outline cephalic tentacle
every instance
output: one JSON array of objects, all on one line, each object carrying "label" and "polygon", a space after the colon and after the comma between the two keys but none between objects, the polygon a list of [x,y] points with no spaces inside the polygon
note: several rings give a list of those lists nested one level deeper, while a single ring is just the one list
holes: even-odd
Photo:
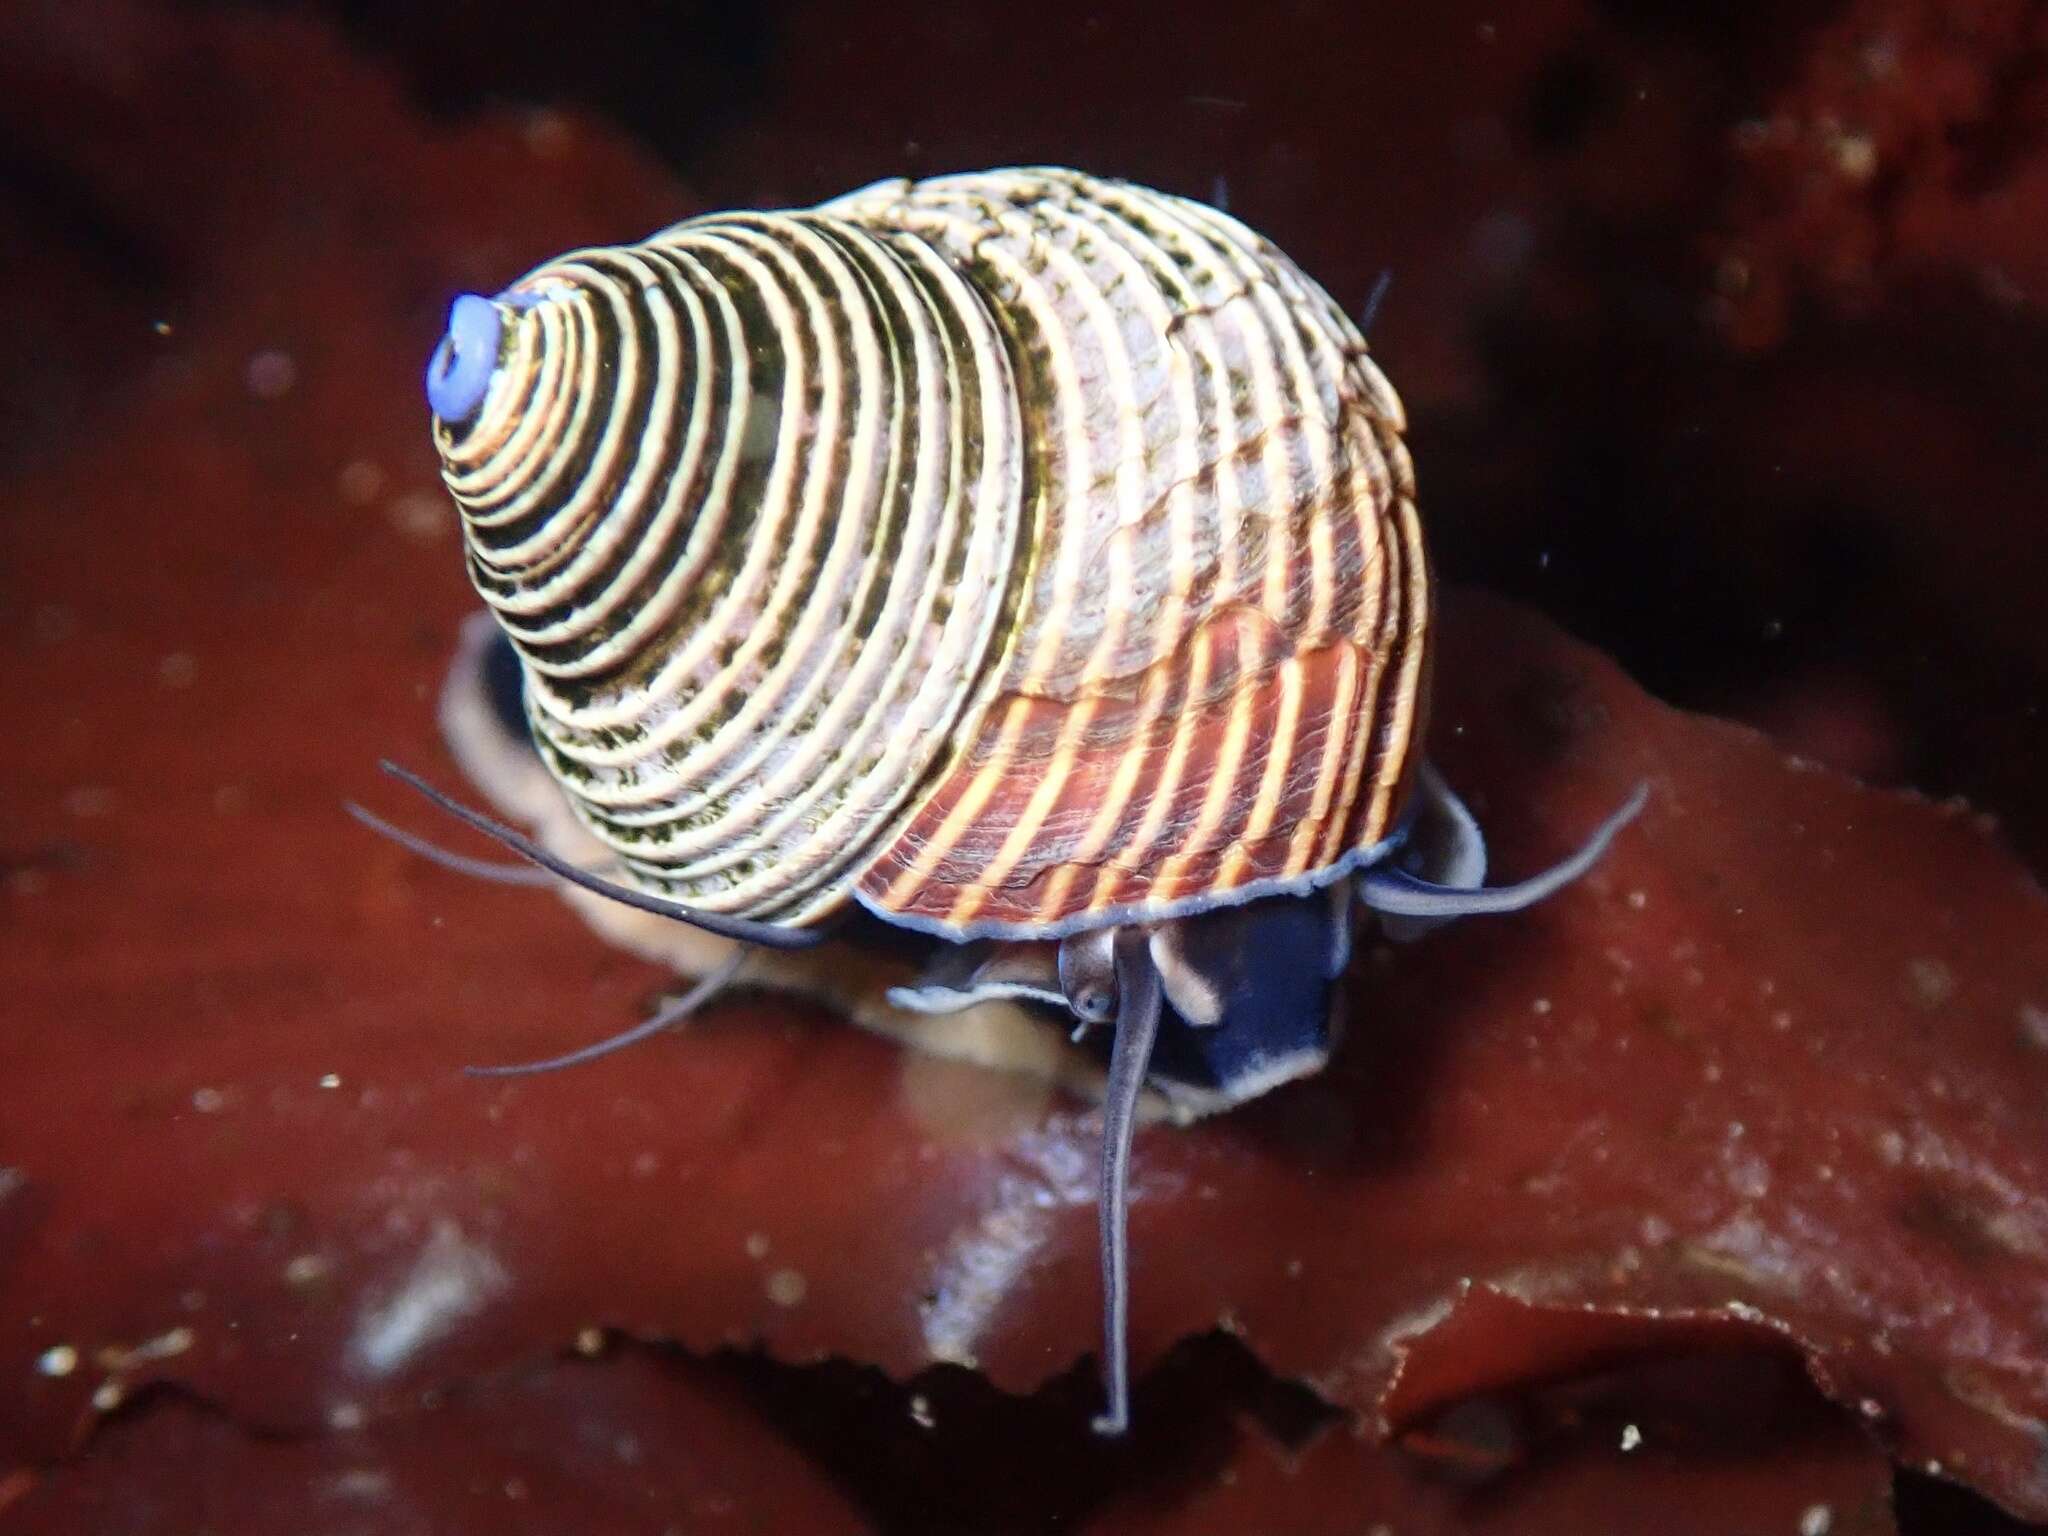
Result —
[{"label": "cephalic tentacle", "polygon": [[1539,874],[1511,885],[1462,889],[1420,879],[1386,863],[1370,866],[1355,878],[1360,901],[1378,913],[1411,918],[1436,918],[1519,911],[1536,903],[1580,877],[1602,857],[1615,836],[1641,811],[1648,797],[1648,783],[1639,785],[1622,806],[1602,823],[1576,852]]},{"label": "cephalic tentacle", "polygon": [[454,852],[379,817],[355,801],[343,801],[345,812],[375,834],[440,867],[488,883],[535,887],[550,885],[557,878],[549,871],[527,863],[501,862],[474,858]]},{"label": "cephalic tentacle", "polygon": [[644,1041],[685,1020],[729,985],[750,955],[748,950],[739,949],[682,997],[662,1007],[641,1023],[606,1039],[559,1056],[522,1064],[464,1067],[465,1074],[481,1077],[500,1077],[536,1074],[583,1064]]},{"label": "cephalic tentacle", "polygon": [[1127,1227],[1131,1153],[1138,1101],[1144,1084],[1161,1014],[1161,984],[1149,952],[1149,936],[1136,928],[1118,931],[1114,944],[1118,1010],[1103,1116],[1103,1146],[1098,1206],[1103,1296],[1105,1412],[1092,1422],[1096,1433],[1116,1437],[1128,1430],[1130,1411],[1128,1348],[1128,1254]]},{"label": "cephalic tentacle", "polygon": [[386,759],[379,766],[450,815],[495,840],[520,857],[574,885],[621,904],[679,921],[722,937],[776,949],[802,949],[824,941],[823,930],[790,928],[717,913],[708,913],[604,879],[552,853],[516,831],[453,799],[418,775]]}]

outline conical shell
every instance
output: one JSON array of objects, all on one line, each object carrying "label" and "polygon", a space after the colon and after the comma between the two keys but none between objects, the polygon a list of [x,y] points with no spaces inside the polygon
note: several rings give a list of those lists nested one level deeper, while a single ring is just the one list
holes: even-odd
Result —
[{"label": "conical shell", "polygon": [[887,918],[949,935],[1046,935],[1133,917],[1158,917],[1332,878],[1386,839],[1402,807],[1423,709],[1431,597],[1398,401],[1343,312],[1267,241],[1201,204],[1067,171],[1024,170],[879,185],[807,212],[693,219],[633,247],[575,252],[507,290],[499,365],[481,411],[465,426],[436,423],[448,483],[462,509],[472,578],[525,660],[534,736],[585,821],[639,883],[707,909],[806,924],[855,895]]}]

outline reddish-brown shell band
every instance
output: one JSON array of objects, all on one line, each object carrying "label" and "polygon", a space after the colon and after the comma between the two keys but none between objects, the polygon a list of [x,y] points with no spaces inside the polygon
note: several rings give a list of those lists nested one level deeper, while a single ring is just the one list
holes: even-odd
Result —
[{"label": "reddish-brown shell band", "polygon": [[1201,204],[1068,171],[1017,170],[874,187],[805,213],[695,219],[631,248],[579,253],[538,270],[503,296],[497,367],[472,417],[436,426],[478,584],[526,662],[534,734],[577,809],[637,882],[705,909],[806,924],[854,895],[887,918],[951,936],[1043,934],[1188,911],[1332,879],[1383,844],[1399,817],[1423,723],[1431,597],[1398,401],[1340,308],[1264,239]]},{"label": "reddish-brown shell band", "polygon": [[929,238],[969,269],[1006,322],[1027,419],[1027,484],[1035,496],[1038,560],[1009,642],[996,699],[956,762],[859,885],[863,898],[885,913],[950,933],[1041,933],[1127,915],[1158,916],[1230,895],[1300,883],[1385,838],[1397,813],[1416,731],[1429,613],[1428,582],[1398,404],[1345,315],[1274,248],[1222,214],[1178,199],[1063,173],[1020,172],[875,189],[834,206]]}]

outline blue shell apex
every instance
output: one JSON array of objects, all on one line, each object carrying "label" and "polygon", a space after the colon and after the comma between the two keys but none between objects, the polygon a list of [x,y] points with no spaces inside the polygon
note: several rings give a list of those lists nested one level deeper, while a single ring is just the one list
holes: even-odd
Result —
[{"label": "blue shell apex", "polygon": [[428,364],[425,387],[430,408],[443,422],[460,423],[474,416],[486,398],[497,363],[503,324],[498,308],[491,300],[473,293],[457,297],[451,307],[447,329]]}]

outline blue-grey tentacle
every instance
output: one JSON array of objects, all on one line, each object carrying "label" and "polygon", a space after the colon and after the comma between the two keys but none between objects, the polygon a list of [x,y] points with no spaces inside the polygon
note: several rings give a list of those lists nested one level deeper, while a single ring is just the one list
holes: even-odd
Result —
[{"label": "blue-grey tentacle", "polygon": [[353,800],[343,801],[344,812],[371,831],[437,866],[489,883],[524,886],[545,886],[554,883],[556,876],[533,864],[500,862],[474,858],[445,849],[378,816]]},{"label": "blue-grey tentacle", "polygon": [[1118,931],[1114,944],[1117,1009],[1116,1031],[1103,1109],[1103,1147],[1098,1205],[1103,1293],[1105,1411],[1092,1422],[1097,1434],[1114,1437],[1126,1433],[1130,1419],[1128,1359],[1128,1200],[1132,1143],[1138,1106],[1160,1020],[1162,997],[1160,980],[1151,960],[1147,936],[1137,928]]},{"label": "blue-grey tentacle", "polygon": [[496,841],[521,858],[567,882],[622,905],[673,919],[725,938],[776,949],[791,950],[812,947],[827,938],[825,931],[790,928],[719,913],[704,912],[600,877],[547,850],[524,835],[463,804],[414,773],[388,760],[381,760],[380,768],[450,815]]},{"label": "blue-grey tentacle", "polygon": [[[1405,842],[1389,861],[1415,878],[1434,885],[1462,891],[1483,887],[1489,861],[1484,836],[1471,811],[1432,764],[1425,761],[1419,770],[1416,810],[1408,825]],[[1449,917],[1382,916],[1381,931],[1394,942],[1412,942],[1453,919]]]},{"label": "blue-grey tentacle", "polygon": [[468,1066],[463,1069],[467,1075],[481,1077],[504,1077],[545,1073],[589,1062],[637,1044],[681,1023],[730,984],[751,952],[741,947],[695,985],[685,996],[658,1009],[652,1016],[629,1029],[601,1041],[552,1058],[514,1065]]},{"label": "blue-grey tentacle", "polygon": [[1376,912],[1402,918],[1446,918],[1518,911],[1542,900],[1586,873],[1604,854],[1613,839],[1642,809],[1648,797],[1648,784],[1640,784],[1619,809],[1603,822],[1575,853],[1540,874],[1511,885],[1465,889],[1422,879],[1384,862],[1364,870],[1355,878],[1360,901]]}]

